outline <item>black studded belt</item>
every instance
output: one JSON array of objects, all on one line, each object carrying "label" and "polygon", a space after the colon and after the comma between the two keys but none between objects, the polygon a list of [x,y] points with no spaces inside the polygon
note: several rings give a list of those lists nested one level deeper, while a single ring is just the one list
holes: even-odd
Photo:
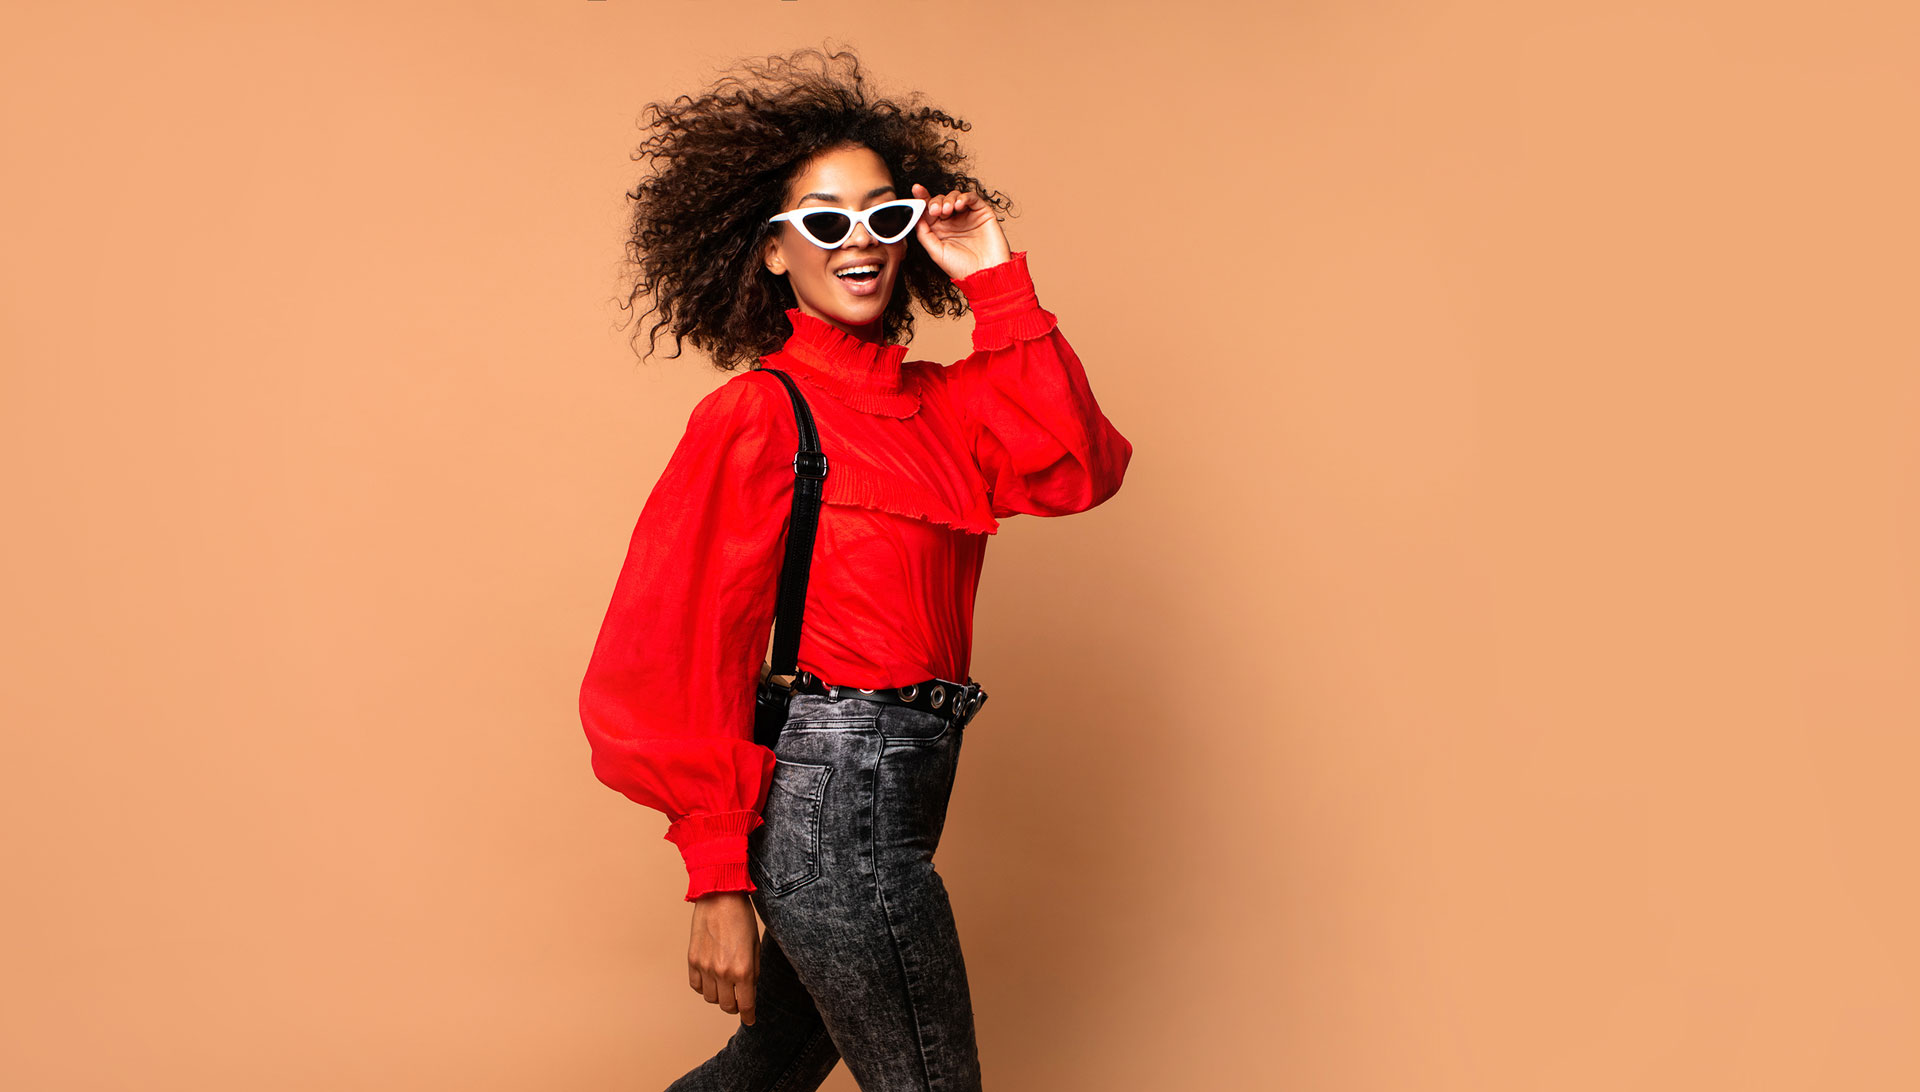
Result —
[{"label": "black studded belt", "polygon": [[900,687],[870,690],[827,683],[804,669],[794,676],[793,688],[796,692],[816,694],[836,698],[853,698],[906,706],[949,718],[964,726],[984,704],[988,696],[979,684],[970,681],[962,683],[935,678]]}]

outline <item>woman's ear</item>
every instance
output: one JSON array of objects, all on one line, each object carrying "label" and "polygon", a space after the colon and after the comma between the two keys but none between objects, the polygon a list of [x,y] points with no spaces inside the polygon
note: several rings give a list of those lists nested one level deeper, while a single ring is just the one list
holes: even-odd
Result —
[{"label": "woman's ear", "polygon": [[768,271],[775,275],[784,274],[785,270],[783,257],[780,253],[779,242],[777,238],[769,238],[763,246],[763,263]]}]

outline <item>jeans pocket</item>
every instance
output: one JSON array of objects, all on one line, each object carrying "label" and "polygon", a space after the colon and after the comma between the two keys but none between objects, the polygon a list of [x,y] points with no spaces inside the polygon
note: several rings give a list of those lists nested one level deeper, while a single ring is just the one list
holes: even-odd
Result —
[{"label": "jeans pocket", "polygon": [[821,695],[803,693],[795,695],[789,707],[787,729],[802,731],[817,729],[823,730],[866,729],[875,727],[880,723],[881,707],[875,703],[851,698],[831,699]]},{"label": "jeans pocket", "polygon": [[937,745],[945,743],[950,736],[957,736],[960,730],[950,717],[914,708],[894,706],[887,709],[880,717],[881,732],[889,744],[914,744]]},{"label": "jeans pocket", "polygon": [[749,834],[749,866],[755,885],[772,897],[788,893],[820,876],[821,813],[832,766],[776,759],[762,823]]}]

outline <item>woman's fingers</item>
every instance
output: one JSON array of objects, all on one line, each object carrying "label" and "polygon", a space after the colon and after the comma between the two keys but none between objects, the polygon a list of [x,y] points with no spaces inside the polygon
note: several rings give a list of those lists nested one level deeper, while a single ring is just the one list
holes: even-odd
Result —
[{"label": "woman's fingers", "polygon": [[921,184],[915,182],[912,187],[915,196],[925,198],[928,203],[922,219],[930,224],[951,218],[977,206],[977,199],[969,191],[954,190],[936,197]]},{"label": "woman's fingers", "polygon": [[756,974],[752,967],[728,972],[715,970],[704,972],[701,991],[707,1002],[718,1005],[724,1012],[741,1015],[744,1025],[752,1025],[756,1020],[755,987]]},{"label": "woman's fingers", "polygon": [[751,1025],[754,1021],[754,984],[750,975],[736,982],[727,983],[723,982],[721,991],[722,997],[720,1004],[724,1012],[741,1014],[743,1024]]}]

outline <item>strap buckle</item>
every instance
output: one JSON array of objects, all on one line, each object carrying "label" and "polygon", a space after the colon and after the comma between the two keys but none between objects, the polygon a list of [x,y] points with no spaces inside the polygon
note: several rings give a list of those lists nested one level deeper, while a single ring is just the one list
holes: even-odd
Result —
[{"label": "strap buckle", "polygon": [[793,466],[796,476],[820,479],[824,479],[828,472],[828,465],[825,453],[800,451],[795,454]]}]

